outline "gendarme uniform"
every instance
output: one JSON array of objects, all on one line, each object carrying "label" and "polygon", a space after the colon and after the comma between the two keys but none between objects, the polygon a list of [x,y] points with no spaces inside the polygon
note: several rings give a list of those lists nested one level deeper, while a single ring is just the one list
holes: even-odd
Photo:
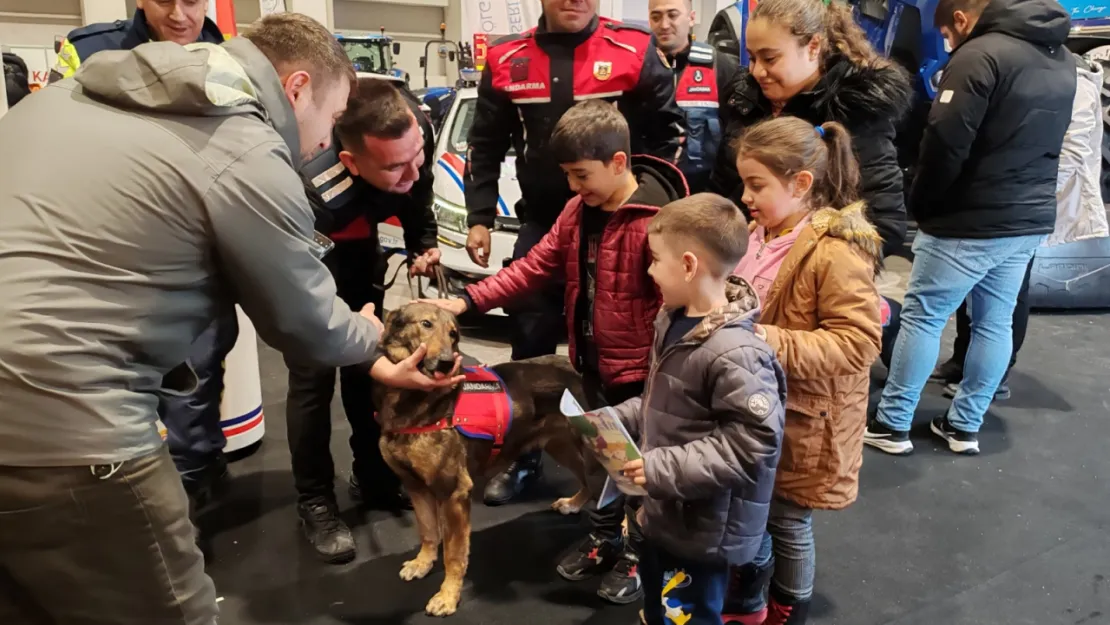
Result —
[{"label": "gendarme uniform", "polygon": [[675,101],[685,117],[686,142],[678,163],[680,169],[686,177],[691,193],[705,191],[716,159],[717,151],[723,136],[723,127],[720,116],[727,92],[726,88],[736,69],[736,59],[727,54],[718,54],[713,47],[703,43],[692,41],[684,50],[672,56],[659,51],[664,63],[673,71],[675,87]]},{"label": "gendarme uniform", "polygon": [[[145,14],[141,9],[137,9],[131,19],[92,24],[71,31],[63,42],[50,76],[49,82],[71,77],[88,57],[103,50],[129,50],[154,39],[147,25]],[[197,41],[218,44],[223,43],[224,37],[217,25],[206,17],[205,21]]]}]

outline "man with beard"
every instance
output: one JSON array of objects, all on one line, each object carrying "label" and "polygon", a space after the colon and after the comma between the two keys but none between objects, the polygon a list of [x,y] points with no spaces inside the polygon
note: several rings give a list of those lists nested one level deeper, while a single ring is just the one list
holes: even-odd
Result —
[{"label": "man with beard", "polygon": [[[332,147],[313,159],[304,172],[310,197],[316,196],[317,229],[335,239],[336,247],[324,260],[337,284],[339,295],[354,311],[372,303],[380,317],[384,295],[385,260],[377,236],[377,223],[396,215],[404,228],[406,250],[412,259],[412,274],[427,274],[439,261],[436,222],[431,208],[433,193],[434,132],[415,98],[380,77],[360,77],[344,114],[337,121]],[[306,538],[324,561],[337,564],[351,561],[356,555],[356,545],[350,529],[339,517],[334,491],[335,469],[330,450],[331,426],[330,408],[335,386],[335,368],[322,368],[286,358],[289,373],[287,424],[294,479],[298,494],[298,512]],[[369,508],[393,510],[409,507],[398,480],[382,458],[378,444],[381,429],[373,418],[372,383],[363,366],[340,368],[341,399],[352,432],[350,442],[354,460],[349,489],[352,498]]]}]

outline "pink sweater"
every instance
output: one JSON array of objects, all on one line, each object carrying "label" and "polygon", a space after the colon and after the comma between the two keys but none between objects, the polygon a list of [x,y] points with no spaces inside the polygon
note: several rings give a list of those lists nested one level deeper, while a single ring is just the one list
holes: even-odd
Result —
[{"label": "pink sweater", "polygon": [[768,290],[774,281],[781,266],[799,235],[808,223],[810,218],[808,215],[795,226],[791,232],[765,243],[766,232],[763,226],[758,226],[750,233],[747,251],[733,273],[743,278],[752,285],[760,299],[761,303],[765,301]]}]

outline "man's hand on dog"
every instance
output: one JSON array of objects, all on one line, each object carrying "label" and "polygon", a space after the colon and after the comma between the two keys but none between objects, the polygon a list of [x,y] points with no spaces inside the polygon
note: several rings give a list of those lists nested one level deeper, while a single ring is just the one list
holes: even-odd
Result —
[{"label": "man's hand on dog", "polygon": [[434,305],[457,316],[461,315],[468,310],[468,306],[466,300],[462,299],[422,299],[418,302]]},{"label": "man's hand on dog", "polygon": [[379,336],[384,332],[384,326],[381,321],[375,314],[375,306],[372,302],[364,306],[360,311],[360,315],[369,320],[375,327]]},{"label": "man's hand on dog", "polygon": [[435,373],[434,376],[429,376],[420,368],[427,352],[427,346],[422,343],[409,357],[396,364],[392,363],[388,358],[382,357],[375,362],[371,370],[371,376],[376,380],[388,386],[404,389],[429,391],[458,384],[465,380],[465,375],[457,375],[462,365],[462,357],[455,353],[455,364],[450,374]]},{"label": "man's hand on dog", "polygon": [[622,472],[625,477],[631,478],[634,484],[641,486],[646,485],[646,476],[644,470],[644,463],[642,458],[630,461],[623,466]]}]

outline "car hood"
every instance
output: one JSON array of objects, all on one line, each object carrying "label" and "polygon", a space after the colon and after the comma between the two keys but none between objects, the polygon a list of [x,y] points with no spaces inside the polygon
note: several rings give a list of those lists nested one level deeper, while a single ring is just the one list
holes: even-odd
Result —
[{"label": "car hood", "polygon": [[[436,197],[445,202],[459,206],[465,206],[464,185],[464,175],[466,163],[466,157],[449,152],[443,152],[438,155],[435,170],[434,190]],[[522,196],[516,174],[515,156],[508,156],[502,165],[499,186],[500,195],[497,208],[497,216],[516,218],[515,206]]]}]

